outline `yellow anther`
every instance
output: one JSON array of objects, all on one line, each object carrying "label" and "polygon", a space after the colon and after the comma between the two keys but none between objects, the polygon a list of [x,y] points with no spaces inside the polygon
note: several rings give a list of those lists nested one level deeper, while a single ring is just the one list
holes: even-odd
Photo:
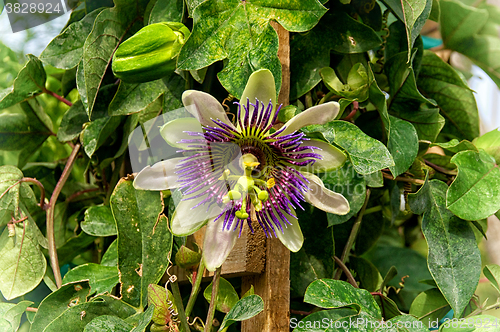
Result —
[{"label": "yellow anther", "polygon": [[267,182],[267,185],[268,189],[269,189],[275,186],[276,183],[274,178],[270,178]]},{"label": "yellow anther", "polygon": [[247,167],[251,167],[253,168],[258,166],[259,165],[261,164],[258,162],[244,162],[244,165]]},{"label": "yellow anther", "polygon": [[226,169],[225,171],[224,169],[222,176],[217,180],[225,180],[229,177],[230,173],[230,170]]}]

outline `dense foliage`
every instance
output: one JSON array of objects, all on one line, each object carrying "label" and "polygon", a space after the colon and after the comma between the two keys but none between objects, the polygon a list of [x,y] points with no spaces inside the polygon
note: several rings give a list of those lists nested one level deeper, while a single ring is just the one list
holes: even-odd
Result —
[{"label": "dense foliage", "polygon": [[[340,168],[316,174],[327,187],[348,199],[351,211],[346,215],[330,214],[306,203],[296,210],[305,240],[301,250],[291,254],[290,283],[293,331],[345,331],[347,325],[354,331],[425,331],[440,324],[440,331],[478,331],[491,326],[498,330],[496,318],[481,313],[500,304],[488,305],[475,295],[483,266],[478,245],[485,235],[487,218],[500,210],[500,132],[495,130],[479,137],[479,116],[474,96],[466,81],[468,70],[451,66],[446,51],[439,56],[427,46],[435,40],[420,35],[426,21],[438,22],[442,44],[438,49],[454,51],[483,69],[500,86],[499,9],[482,1],[460,0],[321,0],[121,0],[107,1],[87,0],[78,2],[65,28],[38,57],[28,54],[24,60],[0,44],[0,249],[0,291],[6,301],[0,303],[0,330],[17,331],[25,311],[29,331],[129,331],[202,330],[213,290],[219,289],[216,317],[221,324],[211,330],[238,331],[241,322],[263,311],[262,299],[251,290],[239,298],[240,280],[215,277],[216,285],[199,285],[199,246],[171,233],[169,226],[175,207],[173,193],[166,191],[145,191],[134,188],[132,173],[175,154],[176,148],[150,133],[184,113],[181,94],[190,89],[210,93],[235,116],[238,109],[228,101],[240,99],[251,73],[266,68],[274,75],[276,92],[283,86],[278,34],[269,22],[275,21],[290,32],[290,104],[282,109],[277,120],[283,124],[310,107],[337,100],[341,109],[335,120],[301,129],[307,136],[330,144],[344,152],[348,159]],[[185,270],[193,284],[181,286],[170,275],[172,262]],[[484,275],[499,292],[500,266],[485,265]],[[141,68],[132,70],[118,61],[130,59]],[[442,319],[447,315],[456,319],[444,325]],[[195,297],[200,287],[205,289],[203,296]]]}]

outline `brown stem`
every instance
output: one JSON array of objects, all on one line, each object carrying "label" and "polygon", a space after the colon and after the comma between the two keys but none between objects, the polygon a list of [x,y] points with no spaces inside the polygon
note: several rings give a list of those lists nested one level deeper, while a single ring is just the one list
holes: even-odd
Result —
[{"label": "brown stem", "polygon": [[395,179],[392,175],[382,172],[383,176],[383,177],[388,179],[402,182],[406,182],[415,184],[419,185],[423,185],[425,182],[424,180],[409,178],[398,176]]},{"label": "brown stem", "polygon": [[217,298],[219,287],[220,275],[221,271],[221,267],[219,267],[214,275],[213,280],[211,299],[206,321],[205,326],[204,332],[211,332],[211,330],[213,323],[215,313],[215,309],[217,304]]},{"label": "brown stem", "polygon": [[99,191],[100,188],[89,188],[91,189],[87,189],[80,191],[76,192],[69,196],[66,200],[66,202],[69,202],[73,200],[79,196],[90,192]]},{"label": "brown stem", "polygon": [[313,312],[311,311],[305,311],[292,309],[289,311],[293,314],[308,316],[309,315]]},{"label": "brown stem", "polygon": [[38,310],[38,308],[30,307],[26,308],[26,311],[33,312],[35,312],[35,314]]},{"label": "brown stem", "polygon": [[[350,234],[347,242],[342,253],[340,260],[343,263],[345,263],[351,249],[357,236],[361,223],[362,219],[368,203],[371,191],[368,188],[366,191],[366,196],[365,201],[357,217]],[[342,269],[338,269],[333,279],[339,279],[342,273]]]},{"label": "brown stem", "polygon": [[45,210],[46,206],[45,205],[45,190],[43,184],[39,181],[33,178],[24,178],[20,181],[24,182],[28,182],[32,183],[36,185],[40,188],[41,193],[39,206],[43,209],[41,210]]},{"label": "brown stem", "polygon": [[44,87],[43,92],[48,94],[54,97],[60,101],[71,107],[72,105],[73,107],[73,103],[72,103],[68,100],[61,96],[45,88]]},{"label": "brown stem", "polygon": [[437,165],[424,159],[424,162],[428,165],[435,169],[437,171],[444,174],[449,175],[457,175],[457,171],[455,170],[449,170],[440,166]]},{"label": "brown stem", "polygon": [[357,101],[353,101],[353,107],[352,111],[344,118],[340,120],[349,121],[355,116],[359,108],[359,103]]},{"label": "brown stem", "polygon": [[54,216],[55,206],[59,195],[63,187],[69,176],[78,152],[81,146],[80,143],[76,144],[67,161],[66,165],[60,178],[56,185],[51,197],[47,211],[46,224],[47,230],[48,248],[51,265],[54,275],[57,287],[60,288],[62,285],[62,280],[59,265],[56,246],[55,242],[54,227]]},{"label": "brown stem", "polygon": [[358,288],[359,288],[352,274],[348,268],[346,266],[338,257],[335,256],[333,257],[335,261],[346,275],[349,282],[353,287]]}]

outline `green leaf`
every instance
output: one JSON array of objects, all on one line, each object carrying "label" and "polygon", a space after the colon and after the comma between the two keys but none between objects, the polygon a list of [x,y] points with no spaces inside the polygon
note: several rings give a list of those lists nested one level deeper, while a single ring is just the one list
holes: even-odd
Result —
[{"label": "green leaf", "polygon": [[83,125],[88,121],[88,116],[86,112],[83,104],[81,100],[79,100],[68,109],[62,118],[61,123],[59,129],[57,133],[57,137],[60,142],[65,142],[70,141],[74,139],[79,136],[83,129]]},{"label": "green leaf", "polygon": [[[412,43],[416,36],[412,36],[413,28],[419,17],[425,9],[426,5],[426,0],[384,0],[384,2],[392,11],[398,18],[398,19],[404,23],[406,27],[407,36],[408,52],[411,48]],[[407,60],[410,61],[410,55],[408,54]],[[425,22],[426,16],[424,20]]]},{"label": "green leaf", "polygon": [[[154,284],[150,284],[148,287],[148,305],[153,304],[154,308],[152,319],[155,324],[162,325],[167,325],[171,320],[171,316],[169,310],[170,305],[169,302],[173,302],[173,295],[169,290],[164,287]],[[177,310],[176,306],[172,303],[174,309]],[[168,298],[166,297],[168,293]]]},{"label": "green leaf", "polygon": [[[221,312],[226,313],[230,312],[230,311],[235,305],[238,301],[239,297],[231,283],[221,277],[219,283],[219,291],[217,295],[216,305],[216,309]],[[206,300],[210,303],[212,294],[212,289],[213,283],[210,283],[205,290],[203,294]]]},{"label": "green leaf", "polygon": [[111,236],[117,234],[116,226],[111,209],[107,206],[102,205],[98,206],[93,206],[89,208],[85,212],[85,217],[84,221],[80,225],[83,231],[90,235],[98,237],[101,236]]},{"label": "green leaf", "polygon": [[55,319],[70,308],[78,304],[85,302],[90,290],[90,288],[87,282],[82,282],[64,285],[56,291],[50,294],[41,302],[39,306],[31,327],[31,332],[41,332]]},{"label": "green leaf", "polygon": [[147,300],[147,289],[150,284],[156,284],[164,274],[168,265],[172,247],[172,235],[168,229],[166,217],[160,213],[164,210],[162,197],[159,192],[135,190],[131,180],[123,179],[116,186],[110,199],[112,212],[116,222],[118,233],[118,266],[120,273],[121,288],[124,301],[136,307],[144,308]]},{"label": "green leaf", "polygon": [[355,20],[346,13],[341,11],[336,11],[326,14],[316,27],[304,34],[300,34],[294,35],[290,42],[291,56],[291,86],[290,99],[293,100],[299,98],[318,84],[321,80],[319,73],[319,69],[330,66],[330,50],[340,53],[362,53],[375,48],[381,44],[381,40],[373,29]]},{"label": "green leaf", "polygon": [[240,321],[246,320],[251,318],[255,316],[264,310],[264,303],[261,297],[257,295],[249,295],[236,302],[230,311],[226,315],[218,331],[222,331],[227,328],[234,323]]},{"label": "green leaf", "polygon": [[458,175],[448,189],[446,196],[446,207],[452,212],[459,217],[468,220],[479,220],[487,217],[493,214],[500,209],[500,171],[493,158],[483,151],[478,152],[472,151],[463,151],[456,154],[450,161],[458,166]]},{"label": "green leaf", "polygon": [[134,317],[134,318],[138,318],[137,323],[133,324],[136,325],[130,332],[144,332],[151,321],[153,316],[154,310],[154,306],[148,306],[147,310],[135,316]]},{"label": "green leaf", "polygon": [[484,275],[486,276],[491,283],[493,287],[495,287],[500,293],[500,266],[492,264],[488,265],[486,265],[483,270]]},{"label": "green leaf", "polygon": [[18,182],[23,178],[23,174],[17,167],[7,165],[5,166],[0,166],[0,227],[5,225],[12,220],[12,216],[17,220],[21,219],[20,208],[21,201],[27,206],[34,206],[37,204],[35,195],[27,183],[22,183]]},{"label": "green leaf", "polygon": [[184,4],[183,0],[176,0],[172,1],[156,1],[149,17],[149,24],[164,22],[182,22],[183,15],[184,11]]},{"label": "green leaf", "polygon": [[25,312],[26,308],[30,306],[34,302],[28,301],[21,301],[17,304],[11,303],[0,303],[0,329],[5,332],[15,332],[18,330],[21,320],[21,315]]},{"label": "green leaf", "polygon": [[467,139],[471,140],[479,136],[479,119],[477,105],[473,93],[453,68],[431,51],[425,51],[418,79],[418,85],[424,95],[435,100],[438,104],[442,114],[448,121],[441,132],[451,138]]},{"label": "green leaf", "polygon": [[111,64],[112,57],[115,50],[123,39],[129,32],[137,29],[139,24],[137,18],[142,15],[140,6],[137,0],[131,1],[127,4],[122,1],[117,1],[116,7],[104,9],[100,12],[96,19],[92,30],[88,37],[85,41],[82,62],[82,68],[79,68],[84,79],[85,91],[85,97],[81,94],[83,103],[86,107],[89,118],[91,118],[96,102],[98,92],[103,84],[104,77]]},{"label": "green leaf", "polygon": [[486,133],[479,137],[474,139],[473,143],[478,149],[482,149],[487,152],[490,156],[494,157],[497,164],[500,164],[500,130],[496,129]]},{"label": "green leaf", "polygon": [[418,318],[426,326],[431,326],[440,320],[449,312],[451,308],[446,300],[441,293],[438,288],[433,288],[419,294],[412,303],[410,309],[409,314],[414,316]]},{"label": "green leaf", "polygon": [[104,8],[97,9],[86,15],[82,20],[72,23],[57,36],[53,39],[40,55],[40,60],[57,68],[66,69],[70,69],[76,67],[82,59],[84,48],[84,44],[86,39],[91,32],[96,18]]},{"label": "green leaf", "polygon": [[233,95],[239,98],[251,73],[259,69],[266,68],[272,71],[276,85],[278,92],[281,84],[281,66],[277,57],[278,39],[276,32],[269,24],[269,20],[276,20],[286,29],[293,32],[306,31],[318,23],[319,19],[327,10],[316,0],[290,1],[282,3],[266,0],[255,2],[243,2],[236,0],[209,0],[200,4],[192,14],[194,26],[192,33],[180,52],[178,60],[178,69],[193,70],[204,68],[217,61],[227,59],[223,71],[218,74],[219,79],[224,87]]},{"label": "green leaf", "polygon": [[129,324],[122,319],[115,316],[107,315],[101,315],[103,316],[98,316],[93,319],[85,326],[84,332],[130,332],[133,328],[133,326]]},{"label": "green leaf", "polygon": [[366,313],[377,319],[381,319],[381,312],[373,297],[367,290],[356,288],[344,281],[328,279],[319,279],[310,284],[306,291],[304,298],[304,302],[312,304],[322,308],[337,308],[353,306],[357,308],[358,310]]},{"label": "green leaf", "polygon": [[93,263],[80,265],[69,271],[64,277],[63,284],[72,283],[79,281],[89,280],[91,290],[90,294],[96,294],[111,293],[116,284],[119,282],[118,269],[115,267],[104,266]]},{"label": "green leaf", "polygon": [[[402,52],[395,55],[388,60],[387,61],[384,67],[390,87],[390,107],[391,109],[393,104],[407,104],[409,100],[414,102],[434,104],[436,103],[424,97],[417,88],[415,74],[410,62],[407,59],[407,52]],[[415,57],[417,51],[413,51],[411,56],[412,62]]]},{"label": "green leaf", "polygon": [[460,316],[472,297],[479,281],[481,269],[481,260],[474,234],[468,222],[460,219],[454,215],[446,208],[445,197],[448,188],[446,184],[438,180],[433,180],[424,184],[417,193],[409,195],[409,205],[416,214],[424,213],[422,221],[422,231],[429,247],[428,260],[428,267],[437,285],[452,308],[456,318]]},{"label": "green leaf", "polygon": [[43,92],[46,80],[46,74],[41,61],[36,57],[28,53],[28,61],[20,71],[14,81],[13,86],[3,90],[0,90],[0,110],[4,109],[33,97]]},{"label": "green leaf", "polygon": [[349,258],[350,262],[350,266],[355,270],[358,278],[359,278],[361,287],[371,292],[374,292],[379,290],[383,280],[379,272],[373,264],[369,261],[361,257],[353,256]]},{"label": "green leaf", "polygon": [[435,142],[439,133],[440,133],[445,124],[445,119],[441,116],[438,108],[428,108],[426,105],[414,103],[408,103],[406,104],[396,104],[392,105],[392,109],[398,117],[412,124],[417,132],[419,140],[425,140]]},{"label": "green leaf", "polygon": [[418,152],[418,136],[416,131],[412,124],[396,117],[390,116],[391,126],[391,131],[388,143],[388,148],[394,160],[395,166],[389,167],[394,177],[395,177],[405,172],[414,162]]},{"label": "green leaf", "polygon": [[371,261],[377,268],[383,276],[388,275],[384,278],[387,281],[383,283],[397,288],[401,288],[399,284],[405,276],[410,276],[404,279],[404,286],[401,290],[398,295],[404,302],[398,301],[398,305],[401,310],[407,311],[414,298],[420,293],[430,288],[428,285],[419,283],[419,280],[428,279],[432,278],[427,267],[427,260],[420,254],[410,248],[404,248],[378,244],[362,256]]},{"label": "green leaf", "polygon": [[366,183],[366,184],[368,187],[377,188],[383,187],[384,183],[383,182],[383,175],[381,171],[376,171],[376,172],[365,175],[364,176]]},{"label": "green leaf", "polygon": [[470,142],[466,140],[464,140],[460,141],[456,139],[452,139],[451,141],[442,143],[434,143],[429,146],[438,146],[454,154],[462,151],[471,150],[475,152],[478,152],[478,150],[475,146],[475,145]]},{"label": "green leaf", "polygon": [[118,259],[117,246],[117,240],[115,239],[108,248],[104,254],[101,260],[101,265],[106,266],[117,266]]},{"label": "green leaf", "polygon": [[127,115],[143,111],[147,108],[165,93],[165,86],[162,80],[158,80],[150,82],[137,84],[132,84],[121,82],[117,92],[111,103],[109,105],[109,115],[115,116],[118,115]]},{"label": "green leaf", "polygon": [[122,117],[116,117],[108,117],[97,119],[89,123],[82,132],[81,136],[81,140],[84,150],[88,157],[92,157],[94,153],[106,140],[117,128],[121,122]]},{"label": "green leaf", "polygon": [[74,258],[84,252],[87,247],[94,242],[96,238],[92,236],[87,235],[85,232],[81,232],[78,236],[70,238],[64,245],[57,249],[59,260],[60,267],[64,265],[71,262]]},{"label": "green leaf", "polygon": [[329,226],[342,223],[348,220],[359,212],[365,200],[366,194],[366,183],[364,177],[356,172],[354,168],[350,162],[346,162],[342,168],[332,171],[321,176],[323,182],[328,189],[341,194],[349,201],[350,210],[348,214],[344,215],[338,215],[327,213],[328,221]]},{"label": "green leaf", "polygon": [[124,319],[136,313],[134,308],[131,307],[122,301],[109,296],[102,296],[91,299],[91,301],[78,304],[70,307],[55,318],[45,327],[44,332],[55,332],[67,329],[68,326],[71,326],[72,331],[84,331],[86,325],[91,322],[95,318],[104,315],[112,315]]},{"label": "green leaf", "polygon": [[30,225],[34,221],[27,220],[22,223],[15,225],[10,232],[6,227],[0,237],[0,259],[3,271],[0,275],[0,290],[5,299],[10,300],[25,294],[34,289],[42,281],[47,265],[46,260],[40,248],[35,229],[36,225]]},{"label": "green leaf", "polygon": [[34,122],[30,123],[29,119],[26,115],[17,113],[13,114],[8,113],[0,114],[0,150],[15,151],[26,149],[28,147],[38,147],[52,133],[45,127],[41,127],[39,123]]},{"label": "green leaf", "polygon": [[303,128],[308,134],[316,131],[322,132],[329,142],[337,145],[343,148],[348,154],[351,162],[356,172],[363,175],[372,173],[377,171],[394,165],[394,162],[387,148],[379,141],[372,138],[365,134],[355,125],[345,121],[334,121],[322,126],[313,125]]}]

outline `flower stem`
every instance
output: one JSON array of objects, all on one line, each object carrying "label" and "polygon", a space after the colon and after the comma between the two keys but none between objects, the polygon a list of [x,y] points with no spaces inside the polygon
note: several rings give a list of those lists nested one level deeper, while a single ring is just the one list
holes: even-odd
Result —
[{"label": "flower stem", "polygon": [[59,195],[63,187],[69,176],[79,150],[81,145],[78,142],[74,147],[72,152],[67,161],[66,165],[60,178],[52,194],[46,214],[46,223],[49,255],[52,269],[53,269],[54,277],[58,288],[62,287],[62,280],[59,265],[56,246],[55,242],[54,227],[54,216],[55,206]]},{"label": "flower stem", "polygon": [[[356,238],[361,225],[361,222],[369,200],[370,194],[371,193],[370,189],[366,189],[366,196],[365,201],[357,217],[350,234],[347,242],[342,253],[340,260],[341,263],[344,264],[347,258]],[[339,279],[342,273],[342,269],[340,267],[335,274],[334,279]]]},{"label": "flower stem", "polygon": [[206,320],[204,332],[211,332],[211,330],[215,313],[215,309],[217,304],[217,298],[219,287],[220,275],[221,271],[221,267],[219,267],[216,271],[213,278],[213,282],[211,298],[209,309]]},{"label": "flower stem", "polygon": [[174,298],[174,302],[176,306],[179,318],[181,323],[181,327],[184,332],[189,332],[190,330],[189,326],[184,309],[182,299],[180,292],[179,287],[177,282],[171,282],[172,293]]},{"label": "flower stem", "polygon": [[71,107],[73,105],[70,101],[59,95],[54,92],[51,91],[45,88],[44,87],[43,92],[48,94],[54,97],[60,101]]},{"label": "flower stem", "polygon": [[188,302],[186,306],[185,312],[187,317],[189,317],[190,316],[195,303],[199,292],[202,279],[205,270],[205,266],[202,259],[199,264],[198,270],[196,276]]}]

